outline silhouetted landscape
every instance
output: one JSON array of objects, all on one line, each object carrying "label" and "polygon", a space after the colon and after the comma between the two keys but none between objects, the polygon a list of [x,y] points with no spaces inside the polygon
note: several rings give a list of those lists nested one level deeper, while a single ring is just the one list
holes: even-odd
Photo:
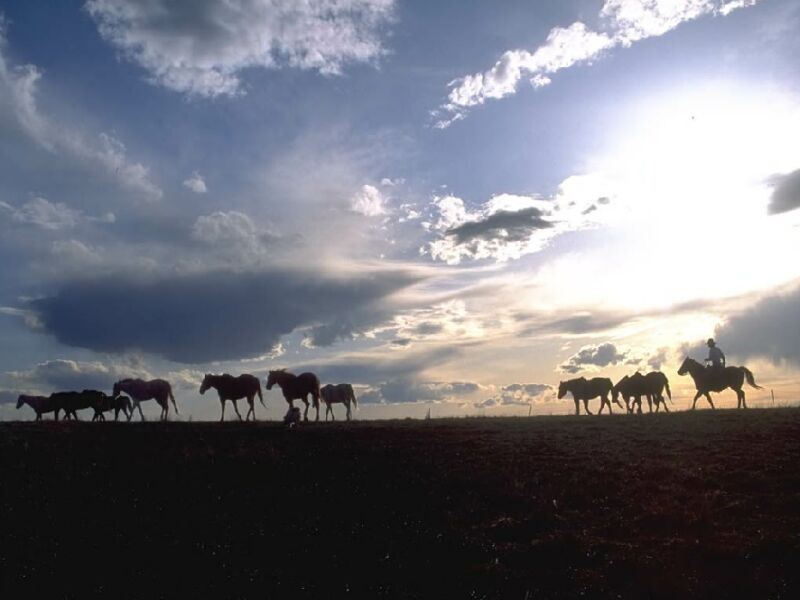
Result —
[{"label": "silhouetted landscape", "polygon": [[0,587],[12,597],[47,595],[51,597],[198,597],[533,598],[617,597],[626,598],[796,597],[800,587],[800,408],[778,408],[585,417],[485,418],[304,423],[290,429],[279,423],[166,423],[0,422],[0,533]]}]

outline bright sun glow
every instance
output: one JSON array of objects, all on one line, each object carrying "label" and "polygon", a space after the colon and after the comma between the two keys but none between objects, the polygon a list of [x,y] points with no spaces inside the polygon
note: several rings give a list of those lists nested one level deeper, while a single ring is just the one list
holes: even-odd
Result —
[{"label": "bright sun glow", "polygon": [[[725,87],[704,90],[663,95],[625,111],[622,132],[606,154],[590,168],[607,182],[616,210],[607,226],[615,233],[615,241],[598,248],[584,249],[562,259],[559,266],[539,273],[556,302],[633,309],[663,306],[695,299],[723,298],[785,283],[800,275],[796,262],[782,259],[800,252],[794,216],[769,216],[770,177],[792,171],[800,166],[800,100],[774,91],[756,93]],[[571,283],[580,275],[597,284],[578,288]],[[602,285],[602,279],[616,276],[616,284]],[[563,273],[573,274],[566,282]]]}]

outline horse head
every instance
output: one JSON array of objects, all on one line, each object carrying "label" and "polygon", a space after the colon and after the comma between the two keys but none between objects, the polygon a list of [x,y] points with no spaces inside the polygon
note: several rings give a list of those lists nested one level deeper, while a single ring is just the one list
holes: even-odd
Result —
[{"label": "horse head", "polygon": [[567,387],[567,382],[560,381],[559,384],[557,396],[558,399],[562,399],[566,394],[568,391]]},{"label": "horse head", "polygon": [[689,372],[691,365],[694,361],[690,357],[686,357],[678,370],[678,374],[682,376]]},{"label": "horse head", "polygon": [[127,380],[120,380],[114,383],[112,393],[112,397],[116,397],[122,393],[122,391],[125,391],[126,383]]},{"label": "horse head", "polygon": [[18,398],[16,406],[17,409],[21,408],[24,404],[26,400],[27,396],[21,394]]},{"label": "horse head", "polygon": [[199,392],[202,396],[212,385],[212,374],[205,374],[199,390]]},{"label": "horse head", "polygon": [[285,369],[280,369],[276,370],[270,370],[268,374],[266,385],[266,389],[270,391],[275,383],[280,385],[282,377],[282,374],[286,373]]}]

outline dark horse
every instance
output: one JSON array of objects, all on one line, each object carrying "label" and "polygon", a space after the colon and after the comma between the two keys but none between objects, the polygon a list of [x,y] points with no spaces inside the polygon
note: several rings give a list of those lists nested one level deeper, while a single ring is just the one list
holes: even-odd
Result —
[{"label": "dark horse", "polygon": [[755,383],[753,373],[743,366],[738,367],[730,366],[722,368],[706,367],[687,356],[678,371],[678,375],[684,375],[688,372],[694,381],[697,391],[692,404],[692,410],[695,409],[696,402],[701,395],[705,395],[711,407],[715,408],[710,396],[709,392],[720,392],[729,387],[737,393],[737,408],[747,408],[745,400],[745,394],[742,388],[745,381],[752,387],[759,389],[763,389]]},{"label": "dark horse", "polygon": [[19,395],[16,407],[20,408],[27,403],[36,413],[36,421],[41,420],[43,414],[53,412],[55,420],[58,420],[58,413],[61,407],[57,400],[48,396],[24,395]]},{"label": "dark horse", "polygon": [[345,405],[346,409],[346,419],[351,420],[351,404],[357,407],[357,400],[352,385],[348,383],[341,383],[336,385],[330,384],[323,386],[320,390],[321,397],[326,405],[326,410],[325,419],[328,420],[328,414],[330,413],[332,420],[336,420],[332,409],[331,404],[336,403],[341,403]]},{"label": "dark horse", "polygon": [[92,421],[105,421],[105,417],[103,413],[114,410],[114,420],[118,421],[121,410],[129,422],[132,415],[132,404],[130,398],[124,395],[120,395],[115,397],[103,394],[102,397],[97,397],[92,405],[95,411]]},{"label": "dark horse", "polygon": [[[609,395],[612,391],[613,385],[610,379],[597,377],[587,380],[584,376],[559,383],[558,395],[558,399],[563,398],[568,391],[572,393],[575,405],[575,414],[579,415],[579,401],[583,400],[586,413],[592,414],[588,408],[588,400],[599,396],[601,399],[601,404],[598,414],[602,413],[603,407],[607,405],[610,414],[612,411]],[[622,406],[615,396],[614,401],[621,409]]]},{"label": "dark horse", "polygon": [[668,380],[662,372],[654,371],[643,375],[638,371],[631,376],[626,375],[614,385],[612,392],[615,400],[621,395],[629,414],[634,412],[634,407],[638,408],[638,413],[642,413],[641,397],[646,396],[648,404],[649,411],[653,413],[653,402],[658,413],[660,404],[664,405],[665,411],[669,412],[663,393],[665,389],[671,401],[671,395]]},{"label": "dark horse", "polygon": [[89,408],[95,408],[95,416],[98,410],[94,407],[106,398],[105,394],[101,391],[84,389],[82,392],[72,391],[52,393],[50,397],[56,404],[56,416],[58,416],[58,411],[64,409],[64,420],[71,419],[78,420],[77,411]]},{"label": "dark horse", "polygon": [[260,401],[265,408],[259,379],[251,374],[242,374],[236,377],[226,373],[221,375],[206,374],[198,391],[201,395],[212,386],[217,390],[221,406],[222,412],[220,421],[224,421],[225,400],[230,400],[240,421],[242,420],[237,405],[237,400],[246,397],[249,405],[249,409],[244,420],[249,420],[250,414],[256,420],[254,408],[254,399],[257,394]]},{"label": "dark horse", "polygon": [[180,414],[173,395],[170,383],[162,379],[144,380],[127,378],[116,382],[113,387],[112,397],[117,397],[120,393],[125,392],[131,397],[133,405],[131,412],[131,418],[138,406],[141,420],[145,420],[141,409],[140,402],[154,398],[161,407],[162,411],[160,417],[161,420],[167,420],[169,408],[168,400],[172,401],[176,414]]},{"label": "dark horse", "polygon": [[316,420],[319,420],[320,383],[318,378],[314,373],[306,372],[296,375],[282,369],[269,371],[266,388],[270,390],[274,384],[278,384],[283,393],[284,397],[291,407],[293,407],[293,400],[300,399],[305,403],[304,420],[308,420],[307,414],[309,407],[307,396],[311,394],[316,413]]}]

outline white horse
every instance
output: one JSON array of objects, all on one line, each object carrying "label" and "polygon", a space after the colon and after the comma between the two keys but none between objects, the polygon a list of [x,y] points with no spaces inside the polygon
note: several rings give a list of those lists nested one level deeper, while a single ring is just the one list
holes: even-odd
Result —
[{"label": "white horse", "polygon": [[335,418],[331,405],[332,403],[341,403],[345,405],[346,409],[346,419],[351,420],[351,404],[357,407],[357,400],[352,385],[348,383],[341,383],[336,385],[330,384],[323,386],[320,390],[321,399],[326,403],[326,413],[325,417],[327,422],[329,412],[333,421]]}]

